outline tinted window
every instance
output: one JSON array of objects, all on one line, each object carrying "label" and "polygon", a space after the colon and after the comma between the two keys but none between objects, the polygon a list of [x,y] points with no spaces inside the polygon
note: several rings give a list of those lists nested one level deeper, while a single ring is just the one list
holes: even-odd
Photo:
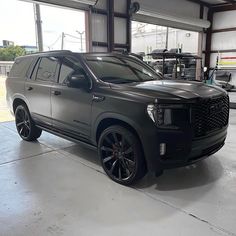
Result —
[{"label": "tinted window", "polygon": [[33,57],[26,57],[24,58],[18,58],[16,59],[12,68],[10,72],[9,77],[25,77],[29,68],[31,64],[34,59]]},{"label": "tinted window", "polygon": [[71,57],[65,57],[61,59],[61,67],[59,79],[59,83],[64,84],[66,84],[67,79],[71,77],[72,76],[78,75],[82,75],[86,76],[86,74],[79,61],[78,60]]},{"label": "tinted window", "polygon": [[57,65],[58,67],[58,59],[54,57],[43,57],[41,60],[38,68],[37,75],[36,79],[39,80],[47,81],[51,81],[55,80]]},{"label": "tinted window", "polygon": [[121,56],[87,56],[86,58],[87,62],[98,78],[106,82],[121,84],[119,83],[125,83],[140,82],[161,79],[157,73],[146,65],[138,60],[131,57]]}]

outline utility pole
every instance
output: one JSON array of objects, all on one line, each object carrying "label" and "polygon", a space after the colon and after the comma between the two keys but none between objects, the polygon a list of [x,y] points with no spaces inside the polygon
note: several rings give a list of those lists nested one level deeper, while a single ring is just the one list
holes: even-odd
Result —
[{"label": "utility pole", "polygon": [[65,34],[66,33],[62,32],[62,37],[61,46],[61,50],[65,49],[64,48],[64,42]]},{"label": "utility pole", "polygon": [[40,5],[38,4],[34,4],[35,19],[36,29],[36,37],[38,49],[39,51],[43,51],[43,39],[42,28],[42,24],[40,10]]},{"label": "utility pole", "polygon": [[77,30],[76,32],[80,35],[81,49],[80,49],[82,53],[83,51],[83,40],[82,42],[83,38],[83,33],[84,35],[85,31],[80,32]]}]

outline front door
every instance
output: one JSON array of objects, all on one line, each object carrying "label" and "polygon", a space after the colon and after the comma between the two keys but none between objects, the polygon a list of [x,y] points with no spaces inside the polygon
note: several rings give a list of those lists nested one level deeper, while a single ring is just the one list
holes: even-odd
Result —
[{"label": "front door", "polygon": [[91,115],[92,93],[88,89],[84,88],[75,88],[67,86],[67,79],[75,75],[84,75],[89,82],[89,79],[77,58],[68,56],[60,59],[61,63],[60,73],[59,75],[58,82],[53,86],[51,95],[52,107],[52,117],[53,127],[58,130],[63,132],[72,137],[88,140],[90,137]]}]

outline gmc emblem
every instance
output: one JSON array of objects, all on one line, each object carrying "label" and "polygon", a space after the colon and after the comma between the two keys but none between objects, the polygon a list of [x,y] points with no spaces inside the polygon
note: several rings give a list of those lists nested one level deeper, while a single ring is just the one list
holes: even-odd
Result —
[{"label": "gmc emblem", "polygon": [[209,114],[213,114],[221,112],[223,112],[225,109],[226,108],[224,102],[222,101],[218,103],[210,106],[209,109]]}]

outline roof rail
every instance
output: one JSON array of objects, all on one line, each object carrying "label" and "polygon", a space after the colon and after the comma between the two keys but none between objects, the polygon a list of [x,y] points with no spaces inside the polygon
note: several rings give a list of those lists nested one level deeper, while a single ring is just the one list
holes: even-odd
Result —
[{"label": "roof rail", "polygon": [[49,51],[37,52],[38,53],[53,53],[56,52],[54,53],[59,52],[73,52],[69,50],[51,50],[53,51]]},{"label": "roof rail", "polygon": [[72,53],[72,51],[68,50],[54,50],[50,51],[46,51],[40,52],[36,52],[24,55],[24,56],[28,56],[40,54],[55,53],[64,52],[68,52]]}]

